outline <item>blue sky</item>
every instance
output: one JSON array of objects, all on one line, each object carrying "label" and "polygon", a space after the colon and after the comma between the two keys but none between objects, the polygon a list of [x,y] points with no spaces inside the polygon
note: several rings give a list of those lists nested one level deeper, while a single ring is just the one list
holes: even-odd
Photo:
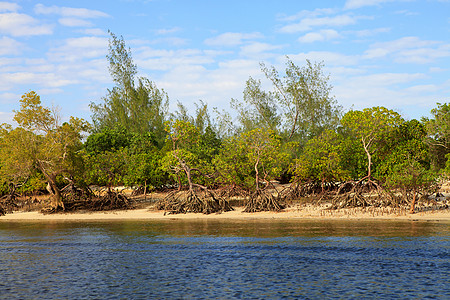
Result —
[{"label": "blue sky", "polygon": [[43,1],[20,0],[16,1],[0,1],[0,122],[12,122],[13,110],[18,109],[20,96],[32,89],[39,94],[45,105],[60,106],[62,117],[76,116],[90,120],[89,102],[99,103],[112,83],[107,66],[108,29],[124,38],[131,50],[140,75],[147,77],[168,93],[173,111],[178,100],[193,112],[197,100],[203,100],[208,106],[231,111],[229,104],[231,98],[241,99],[246,80],[251,76],[263,80],[263,85],[270,89],[260,70],[259,62],[275,66],[279,71],[283,71],[286,54],[299,66],[304,65],[306,59],[324,63],[336,99],[346,110],[382,106],[398,111],[407,119],[426,117],[437,102],[444,103],[450,101],[450,0],[371,0],[299,1],[229,0],[225,1],[151,0],[77,0]]}]

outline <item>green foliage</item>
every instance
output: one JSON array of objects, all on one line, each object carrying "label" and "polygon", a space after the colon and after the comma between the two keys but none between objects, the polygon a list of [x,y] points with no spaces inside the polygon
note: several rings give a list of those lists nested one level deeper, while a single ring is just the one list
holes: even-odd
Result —
[{"label": "green foliage", "polygon": [[113,128],[117,126],[121,126],[131,133],[141,133],[152,132],[161,147],[165,138],[164,125],[167,116],[168,104],[168,95],[162,90],[158,89],[154,83],[142,76],[136,80],[137,69],[133,62],[130,50],[126,48],[123,38],[119,38],[110,32],[111,36],[109,47],[109,53],[108,58],[110,65],[109,69],[116,86],[109,90],[107,96],[103,98],[103,103],[99,104],[91,103],[90,108],[93,113],[92,117],[95,129],[98,132],[105,128]]},{"label": "green foliage", "polygon": [[398,113],[383,107],[373,107],[371,108],[367,108],[361,111],[353,110],[346,113],[342,118],[341,123],[345,131],[360,141],[360,145],[366,154],[367,158],[366,167],[367,165],[367,177],[372,177],[372,157],[378,150],[381,146],[383,140],[389,137],[389,135],[396,127],[401,125],[404,121]]},{"label": "green foliage", "polygon": [[85,143],[84,142],[84,147],[88,153],[98,153],[108,151],[114,151],[123,148],[127,147],[131,144],[133,135],[124,128],[125,127],[117,126],[112,128],[106,127],[99,132],[89,135]]},{"label": "green foliage", "polygon": [[413,167],[417,163],[421,165],[425,170],[430,170],[430,165],[428,152],[429,148],[425,142],[426,132],[424,124],[416,120],[411,120],[403,123],[392,131],[390,135],[384,140],[379,152],[378,162],[379,166],[376,171],[377,177],[381,180],[390,176],[393,170],[407,162],[407,166],[412,165]]},{"label": "green foliage", "polygon": [[271,80],[275,89],[274,96],[284,116],[282,123],[285,135],[291,140],[293,139],[303,143],[309,139],[320,134],[325,129],[334,129],[338,124],[339,118],[341,114],[341,107],[337,105],[334,97],[330,95],[332,87],[329,83],[329,76],[323,74],[323,63],[312,63],[306,59],[306,65],[302,67],[297,66],[287,57],[285,74],[282,78],[274,67],[269,68],[262,64],[261,67],[267,78]]},{"label": "green foliage", "polygon": [[[412,120],[403,123],[394,130],[384,142],[384,146],[380,151],[380,158],[379,167],[377,171],[377,177],[385,183],[388,188],[401,191],[405,199],[413,203],[417,193],[424,193],[436,183],[436,173],[430,169],[429,155],[428,152],[429,148],[425,142],[426,132],[424,124],[416,120]],[[412,205],[412,212],[415,206]]]},{"label": "green foliage", "polygon": [[166,183],[167,175],[161,168],[161,160],[162,156],[161,151],[157,147],[157,143],[152,133],[137,134],[137,133],[132,134],[121,128],[113,128],[115,129],[104,128],[101,132],[90,135],[86,141],[85,145],[84,159],[85,173],[84,177],[89,184],[105,185],[112,186],[125,184],[130,186],[137,185],[150,185],[158,187]]},{"label": "green foliage", "polygon": [[361,146],[361,141],[357,138],[353,134],[348,128],[339,128],[338,132],[340,141],[339,144],[339,155],[341,163],[341,168],[347,170],[350,179],[355,180],[363,177],[367,175],[367,156],[364,150]]},{"label": "green foliage", "polygon": [[167,179],[167,173],[161,168],[161,160],[163,156],[162,151],[157,148],[153,134],[149,133],[144,134],[134,134],[131,140],[131,142],[127,149],[127,170],[124,179],[126,185],[133,185],[137,184],[142,185],[151,185],[154,187],[159,187],[166,183]]},{"label": "green foliage", "polygon": [[248,189],[254,185],[254,178],[253,169],[246,155],[246,150],[242,142],[238,136],[231,136],[223,141],[222,146],[219,152],[215,157],[213,161],[213,164],[219,175],[218,181],[223,185],[231,185],[240,186]]},{"label": "green foliage", "polygon": [[259,190],[260,181],[268,182],[281,175],[282,171],[282,166],[286,164],[287,154],[281,151],[281,137],[271,130],[267,129],[255,129],[248,132],[244,132],[235,138],[231,138],[224,142],[222,150],[213,162],[221,176],[221,180],[225,183],[248,187],[252,186]]},{"label": "green foliage", "polygon": [[427,193],[436,182],[436,173],[431,170],[426,168],[419,162],[413,158],[408,156],[402,156],[397,164],[395,164],[386,177],[386,186],[392,189],[399,189],[407,200],[412,200],[412,197],[417,193]]},{"label": "green foliage", "polygon": [[[167,152],[162,162],[163,169],[173,174],[175,179],[182,183],[188,183],[191,189],[194,181],[199,184],[210,184],[213,182],[209,178],[214,171],[212,160],[220,145],[220,141],[216,136],[210,125],[201,133],[199,128],[187,120],[176,119],[167,123],[167,131],[170,132],[170,140],[172,143],[172,150]],[[186,176],[184,181],[182,182],[184,176]]]},{"label": "green foliage", "polygon": [[57,177],[63,175],[70,177],[74,173],[82,144],[82,133],[89,129],[89,124],[82,119],[71,117],[68,123],[60,124],[60,117],[56,109],[50,109],[42,106],[40,97],[32,91],[23,95],[20,101],[20,110],[15,112],[14,120],[18,123],[18,127],[14,129],[8,125],[3,125],[0,131],[2,145],[0,152],[2,177],[17,183],[18,178],[26,178],[32,175],[37,170],[43,174],[53,191],[53,207],[63,206],[58,184]]},{"label": "green foliage", "polygon": [[261,82],[251,78],[247,80],[242,103],[235,99],[230,100],[232,108],[236,109],[238,113],[238,117],[239,121],[242,126],[241,130],[245,132],[259,128],[269,129],[275,131],[277,131],[281,121],[281,118],[278,114],[276,103],[273,94],[265,92],[261,88]]},{"label": "green foliage", "polygon": [[446,167],[447,156],[450,152],[450,105],[446,103],[444,104],[437,103],[437,108],[432,109],[431,113],[433,117],[431,119],[423,118],[422,121],[426,124],[427,134],[427,142],[430,147],[430,157],[432,161],[432,165],[435,171],[437,171]]},{"label": "green foliage", "polygon": [[327,130],[320,135],[309,140],[305,146],[302,155],[294,161],[293,171],[295,180],[308,181],[318,181],[323,183],[328,182],[344,181],[349,179],[349,172],[343,168],[340,153],[340,137],[335,131]]},{"label": "green foliage", "polygon": [[126,162],[126,150],[122,148],[114,151],[105,151],[98,153],[85,153],[84,160],[85,165],[88,166],[85,171],[85,179],[89,184],[93,184],[101,186],[106,186],[110,187],[124,184],[124,177],[127,171]]},{"label": "green foliage", "polygon": [[82,119],[71,117],[69,122],[60,125],[60,118],[55,109],[51,110],[42,106],[39,96],[33,91],[22,96],[20,110],[15,113],[15,121],[19,124],[18,128],[14,129],[3,127],[4,142],[8,144],[3,148],[9,152],[9,158],[4,166],[16,169],[16,172],[30,172],[35,168],[39,169],[46,177],[55,176],[66,171],[69,172],[72,168],[74,159],[82,145],[81,143],[82,133],[89,129],[89,124]]}]

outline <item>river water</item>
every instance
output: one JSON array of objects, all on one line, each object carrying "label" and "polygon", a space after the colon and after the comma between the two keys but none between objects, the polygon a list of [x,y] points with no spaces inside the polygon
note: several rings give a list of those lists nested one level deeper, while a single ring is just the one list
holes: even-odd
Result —
[{"label": "river water", "polygon": [[357,299],[450,299],[450,223],[442,222],[380,221],[237,221],[204,220],[197,221],[172,220],[168,221],[62,222],[0,222],[0,299]]}]

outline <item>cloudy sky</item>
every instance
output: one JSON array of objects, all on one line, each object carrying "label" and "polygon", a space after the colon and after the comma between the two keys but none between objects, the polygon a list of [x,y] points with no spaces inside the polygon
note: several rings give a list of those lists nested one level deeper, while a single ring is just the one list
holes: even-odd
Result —
[{"label": "cloudy sky", "polygon": [[311,1],[289,0],[278,1],[252,0],[228,0],[224,1],[198,0],[72,0],[46,1],[19,0],[15,1],[0,1],[0,122],[12,122],[13,110],[18,109],[20,96],[31,90],[36,91],[47,106],[58,105],[64,118],[72,115],[90,120],[89,102],[99,103],[112,84],[106,59],[108,44],[108,29],[124,38],[131,50],[140,75],[147,77],[168,93],[173,111],[178,100],[193,110],[196,102],[201,99],[211,107],[230,110],[229,102],[231,98],[242,99],[243,88],[249,76],[263,79],[259,66],[260,62],[275,66],[279,71],[283,71],[286,54],[299,66],[304,65],[306,59],[324,63],[337,100],[346,110],[377,106],[384,106],[397,111],[408,119],[427,116],[436,103],[450,102],[450,0],[323,0]]}]

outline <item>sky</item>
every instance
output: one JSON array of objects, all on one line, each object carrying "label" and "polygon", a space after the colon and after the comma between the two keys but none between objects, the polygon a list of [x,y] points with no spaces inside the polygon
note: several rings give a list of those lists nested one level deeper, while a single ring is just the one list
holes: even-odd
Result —
[{"label": "sky", "polygon": [[200,99],[210,107],[231,112],[230,99],[242,99],[246,80],[250,77],[261,80],[266,90],[272,89],[260,70],[260,63],[275,67],[281,74],[285,70],[286,55],[298,66],[304,66],[307,60],[324,63],[324,72],[330,76],[329,82],[333,87],[332,94],[345,111],[383,105],[398,112],[406,119],[418,119],[429,116],[436,103],[450,102],[450,0],[320,0],[312,1],[290,0],[228,0],[224,1],[200,0],[77,0],[43,1],[19,0],[14,1],[0,1],[0,122],[13,123],[13,110],[18,110],[21,95],[32,90],[39,94],[44,105],[59,107],[63,120],[73,116],[91,120],[90,103],[99,103],[113,85],[107,62],[109,31],[124,38],[138,68],[138,75],[147,77],[168,94],[172,113],[176,108],[176,102],[182,102],[192,114]]}]

